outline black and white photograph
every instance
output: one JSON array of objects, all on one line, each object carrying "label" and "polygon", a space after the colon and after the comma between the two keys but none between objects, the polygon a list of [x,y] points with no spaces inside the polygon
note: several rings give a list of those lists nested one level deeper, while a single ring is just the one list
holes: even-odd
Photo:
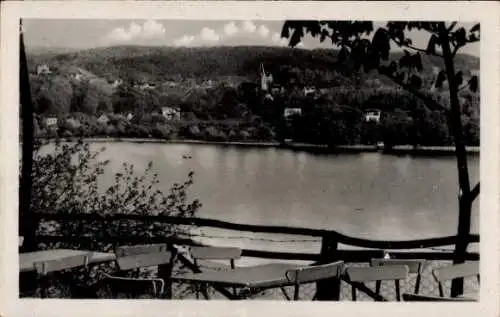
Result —
[{"label": "black and white photograph", "polygon": [[22,17],[18,18],[18,73],[19,89],[17,181],[18,223],[18,299],[171,301],[202,303],[207,301],[314,302],[484,302],[481,285],[494,276],[484,278],[480,237],[483,233],[480,213],[489,212],[478,201],[488,186],[481,177],[484,168],[498,171],[498,162],[484,167],[484,89],[482,49],[486,25],[479,19],[434,19],[326,18],[324,13],[318,17],[262,18],[225,15],[223,19],[140,17],[136,18]]}]

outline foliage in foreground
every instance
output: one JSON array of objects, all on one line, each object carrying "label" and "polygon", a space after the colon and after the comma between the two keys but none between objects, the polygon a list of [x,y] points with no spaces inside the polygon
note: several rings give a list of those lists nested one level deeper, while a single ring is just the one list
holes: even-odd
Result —
[{"label": "foliage in foreground", "polygon": [[[55,147],[48,153],[43,153],[41,143],[36,148],[32,175],[33,182],[31,208],[36,213],[79,214],[83,213],[105,215],[124,213],[144,215],[166,215],[184,217],[193,216],[201,206],[198,200],[188,201],[187,190],[193,183],[194,172],[190,172],[186,181],[174,184],[167,195],[157,188],[159,182],[157,173],[153,173],[153,165],[151,161],[142,173],[136,173],[133,165],[124,162],[121,170],[115,173],[112,184],[105,188],[100,184],[100,179],[110,161],[98,158],[105,149],[93,150],[89,144],[81,141],[74,143],[63,143],[57,140],[55,144],[44,144]],[[64,221],[59,224],[46,223],[39,231],[40,234],[51,234],[67,236],[85,236],[78,246],[72,243],[71,248],[90,247],[87,243],[91,242],[92,250],[111,251],[114,245],[98,241],[100,237],[110,236],[145,237],[161,237],[179,233],[186,233],[185,229],[166,224],[128,221],[119,221],[107,223],[101,221],[83,222]]]}]

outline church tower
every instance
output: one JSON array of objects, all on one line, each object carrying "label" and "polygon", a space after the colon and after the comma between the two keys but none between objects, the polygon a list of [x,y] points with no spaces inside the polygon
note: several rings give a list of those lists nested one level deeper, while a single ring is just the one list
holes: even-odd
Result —
[{"label": "church tower", "polygon": [[262,91],[268,91],[273,80],[273,78],[271,74],[267,75],[264,68],[263,64],[261,62],[260,66],[261,86]]}]

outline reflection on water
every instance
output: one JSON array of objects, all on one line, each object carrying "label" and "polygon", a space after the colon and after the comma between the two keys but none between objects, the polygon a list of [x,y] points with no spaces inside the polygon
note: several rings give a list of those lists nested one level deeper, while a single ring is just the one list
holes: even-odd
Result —
[{"label": "reflection on water", "polygon": [[194,151],[194,157],[201,166],[202,167],[206,170],[211,170],[215,167],[216,159],[217,152],[209,148],[197,147],[196,147]]},{"label": "reflection on water", "polygon": [[[152,160],[160,178],[162,189],[168,190],[173,183],[184,180],[191,169],[195,172],[195,181],[189,196],[199,198],[203,205],[198,216],[251,224],[284,225],[331,229],[353,236],[375,239],[412,239],[455,234],[457,225],[457,175],[454,157],[438,158],[417,158],[366,153],[355,155],[318,155],[281,149],[268,148],[258,149],[196,145],[132,144],[106,144],[105,157],[114,160],[111,169],[116,170],[126,161],[136,164],[138,170]],[[469,164],[472,183],[479,178],[479,157],[470,157]],[[478,204],[475,203],[473,215],[473,231],[478,232]],[[181,159],[186,152],[192,154],[192,159]]]}]

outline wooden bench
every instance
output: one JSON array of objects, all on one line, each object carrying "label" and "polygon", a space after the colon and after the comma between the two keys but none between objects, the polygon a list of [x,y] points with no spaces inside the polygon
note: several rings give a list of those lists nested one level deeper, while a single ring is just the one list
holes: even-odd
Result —
[{"label": "wooden bench", "polygon": [[[231,247],[222,247],[200,246],[191,246],[190,249],[190,253],[194,261],[194,264],[198,266],[200,270],[213,269],[229,269],[220,263],[216,263],[210,260],[229,260],[230,269],[235,269],[235,260],[240,258],[242,253],[242,249]],[[205,284],[202,291],[199,283],[195,283],[196,299],[199,299],[200,292],[203,292],[205,298],[209,300],[209,297],[207,289],[207,285]],[[236,289],[233,288],[233,293],[236,293]]]},{"label": "wooden bench", "polygon": [[79,267],[85,267],[88,265],[91,252],[81,254],[71,255],[57,259],[47,260],[38,262],[34,262],[35,269],[39,276],[39,280],[41,285],[41,297],[45,298],[49,297],[48,293],[48,289],[49,281],[48,275],[53,272],[60,272],[65,270],[74,268]]},{"label": "wooden bench", "polygon": [[460,264],[444,266],[433,270],[433,276],[438,283],[439,295],[444,298],[443,282],[457,278],[461,278],[470,277],[476,276],[479,284],[480,280],[479,262],[475,261],[476,262],[469,262]]},{"label": "wooden bench", "polygon": [[[110,289],[114,297],[119,293],[136,296],[142,293],[146,293],[151,290],[153,296],[161,296],[165,294],[168,298],[171,298],[171,287],[166,287],[166,281],[170,281],[174,261],[176,256],[175,249],[169,249],[166,244],[155,244],[151,245],[123,246],[117,248],[115,252],[118,271],[116,275],[104,274],[106,286]],[[158,278],[139,278],[139,269],[146,267],[158,267]],[[133,271],[132,277],[124,276]]]},{"label": "wooden bench", "polygon": [[[294,295],[293,300],[299,300],[299,293],[300,285],[315,282],[326,279],[335,278],[337,279],[339,283],[344,271],[344,261],[338,261],[332,263],[302,267],[296,269],[288,270],[286,274],[288,281],[294,284]],[[282,288],[282,290],[286,296],[286,291]]]},{"label": "wooden bench", "polygon": [[[364,282],[379,281],[395,281],[396,299],[400,302],[400,280],[405,280],[408,276],[409,268],[405,265],[391,265],[389,266],[356,267],[348,267],[346,270],[346,275],[347,281],[351,283],[352,287],[352,300],[356,302],[356,284],[360,283],[363,288],[367,288]],[[379,290],[376,290],[376,295],[380,297]]]},{"label": "wooden bench", "polygon": [[[371,259],[370,266],[382,266],[401,265],[405,265],[409,268],[408,274],[415,274],[416,278],[414,291],[415,295],[419,293],[420,284],[421,280],[421,275],[424,269],[425,263],[426,265],[426,260],[422,259],[393,259],[375,258]],[[379,293],[380,291],[381,281],[376,281],[376,292]]]}]

